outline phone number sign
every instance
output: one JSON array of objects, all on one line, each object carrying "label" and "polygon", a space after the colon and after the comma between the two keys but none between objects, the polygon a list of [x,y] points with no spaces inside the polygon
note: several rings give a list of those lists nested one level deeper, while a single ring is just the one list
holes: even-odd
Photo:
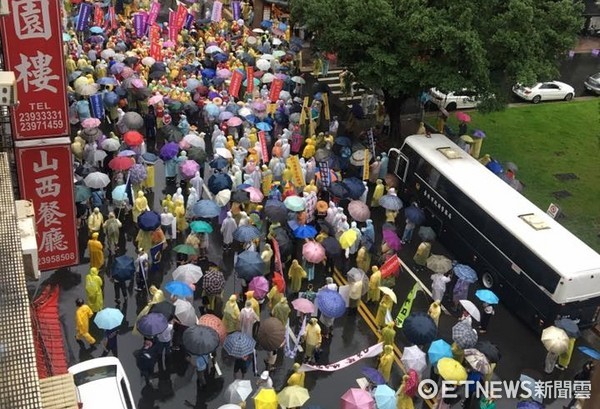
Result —
[{"label": "phone number sign", "polygon": [[0,17],[4,55],[7,69],[16,73],[18,105],[11,109],[14,139],[19,140],[34,139],[69,135],[69,128],[66,86],[59,1],[46,0],[9,0],[10,15]]},{"label": "phone number sign", "polygon": [[78,244],[75,217],[76,215],[72,169],[72,158],[69,144],[49,146],[21,148],[16,148],[19,180],[23,199],[29,200],[33,202],[35,213],[37,245],[38,244],[39,269],[43,271],[78,264]]}]

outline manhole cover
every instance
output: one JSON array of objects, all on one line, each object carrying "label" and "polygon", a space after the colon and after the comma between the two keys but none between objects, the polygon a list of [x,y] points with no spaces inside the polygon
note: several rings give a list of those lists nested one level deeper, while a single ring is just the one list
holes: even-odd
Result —
[{"label": "manhole cover", "polygon": [[576,174],[572,173],[560,173],[558,174],[554,174],[553,176],[559,180],[564,182],[565,181],[574,180],[578,179],[578,176]]},{"label": "manhole cover", "polygon": [[561,199],[566,198],[572,196],[572,195],[569,191],[565,190],[562,190],[558,191],[552,192],[552,195],[557,199]]}]

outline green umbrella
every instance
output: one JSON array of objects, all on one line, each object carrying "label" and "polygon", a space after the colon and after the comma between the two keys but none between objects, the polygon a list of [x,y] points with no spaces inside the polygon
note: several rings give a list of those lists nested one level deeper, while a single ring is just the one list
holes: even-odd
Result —
[{"label": "green umbrella", "polygon": [[202,148],[198,147],[193,147],[187,150],[187,157],[195,161],[200,164],[205,162],[207,157],[206,153]]},{"label": "green umbrella", "polygon": [[192,246],[187,244],[179,244],[181,245],[177,245],[174,249],[175,252],[188,255],[197,255],[198,251]]},{"label": "green umbrella", "polygon": [[192,232],[197,233],[209,233],[213,232],[213,230],[212,226],[208,223],[204,221],[193,221],[190,225]]}]

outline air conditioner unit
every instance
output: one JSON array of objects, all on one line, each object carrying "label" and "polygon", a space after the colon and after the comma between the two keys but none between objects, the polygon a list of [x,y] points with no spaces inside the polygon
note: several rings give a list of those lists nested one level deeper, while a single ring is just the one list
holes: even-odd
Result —
[{"label": "air conditioner unit", "polygon": [[0,0],[0,16],[5,16],[9,15],[10,12],[9,7],[9,1],[11,0]]},{"label": "air conditioner unit", "polygon": [[12,106],[16,105],[18,101],[17,96],[16,78],[14,72],[10,71],[0,71],[0,106]]}]

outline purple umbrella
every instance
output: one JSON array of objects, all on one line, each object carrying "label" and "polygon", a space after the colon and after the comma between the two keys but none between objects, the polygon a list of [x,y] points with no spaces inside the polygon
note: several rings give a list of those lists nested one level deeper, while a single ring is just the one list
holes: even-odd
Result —
[{"label": "purple umbrella", "polygon": [[126,65],[120,62],[116,62],[118,63],[113,64],[110,69],[111,74],[118,74],[122,72]]},{"label": "purple umbrella", "polygon": [[473,137],[482,139],[486,137],[486,134],[481,130],[475,130],[473,133]]},{"label": "purple umbrella", "polygon": [[170,142],[166,144],[160,149],[159,157],[163,160],[166,161],[174,158],[178,155],[179,151],[179,145],[175,142]]},{"label": "purple umbrella", "polygon": [[405,215],[406,219],[407,219],[413,223],[418,224],[422,224],[425,219],[425,215],[422,209],[414,205],[411,205],[405,209]]},{"label": "purple umbrella", "polygon": [[325,316],[332,318],[338,318],[344,315],[346,310],[346,306],[345,302],[343,298],[337,291],[329,290],[322,290],[318,292],[316,300],[317,300],[318,307],[322,312]]},{"label": "purple umbrella", "polygon": [[136,184],[140,183],[146,179],[147,175],[147,171],[146,167],[142,164],[134,164],[129,170],[129,176],[132,183]]},{"label": "purple umbrella", "polygon": [[383,241],[386,242],[389,247],[395,251],[399,251],[401,247],[401,244],[400,239],[396,233],[393,230],[389,229],[384,229],[383,232]]},{"label": "purple umbrella", "polygon": [[364,367],[361,372],[365,377],[373,383],[377,385],[381,385],[386,384],[386,382],[382,374],[377,369],[370,367]]},{"label": "purple umbrella", "polygon": [[198,170],[199,172],[200,166],[196,161],[188,159],[181,164],[180,167],[182,175],[186,178],[193,178]]},{"label": "purple umbrella", "polygon": [[217,77],[220,78],[226,79],[231,77],[232,75],[231,71],[228,69],[219,69],[216,74],[217,74]]},{"label": "purple umbrella", "polygon": [[157,313],[149,313],[141,318],[137,323],[137,328],[140,333],[145,336],[150,338],[155,336],[163,332],[167,328],[168,324],[167,318],[163,314]]},{"label": "purple umbrella", "polygon": [[227,111],[224,111],[219,114],[219,120],[222,121],[226,121],[233,117],[235,115],[231,112]]}]

